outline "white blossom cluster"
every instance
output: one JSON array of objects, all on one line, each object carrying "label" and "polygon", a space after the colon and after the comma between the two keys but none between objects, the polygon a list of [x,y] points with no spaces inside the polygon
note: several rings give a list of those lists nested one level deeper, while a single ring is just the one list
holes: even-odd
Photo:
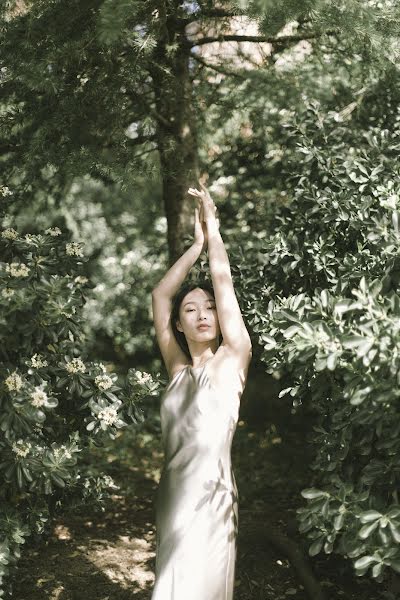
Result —
[{"label": "white blossom cluster", "polygon": [[90,280],[87,277],[79,275],[74,280],[76,283],[83,284],[87,283]]},{"label": "white blossom cluster", "polygon": [[82,360],[79,358],[73,358],[71,361],[67,362],[65,367],[68,372],[71,373],[86,372],[86,367]]},{"label": "white blossom cluster", "polygon": [[113,384],[111,377],[105,374],[101,375],[99,375],[95,377],[95,383],[98,387],[98,388],[102,390],[106,390],[110,388]]},{"label": "white blossom cluster", "polygon": [[10,391],[19,391],[23,385],[23,381],[20,375],[18,375],[15,371],[5,379],[5,383],[7,387]]},{"label": "white blossom cluster", "polygon": [[60,447],[51,448],[54,456],[57,460],[64,458],[72,458],[72,456],[71,452],[67,449],[65,445],[61,445]]},{"label": "white blossom cluster", "polygon": [[28,276],[30,269],[23,263],[11,263],[6,264],[6,272],[10,273],[11,276],[16,277],[24,277]]},{"label": "white blossom cluster", "polygon": [[139,384],[143,384],[152,380],[152,378],[150,374],[146,372],[142,372],[138,370],[136,370],[134,374],[135,377]]},{"label": "white blossom cluster", "polygon": [[116,488],[116,489],[120,487],[116,485],[112,477],[108,475],[104,475],[103,478],[104,485],[107,487]]},{"label": "white blossom cluster", "polygon": [[18,233],[15,229],[11,228],[7,228],[1,232],[1,236],[3,239],[14,240],[18,237]]},{"label": "white blossom cluster", "polygon": [[118,419],[118,414],[116,409],[112,407],[107,407],[99,411],[99,412],[97,416],[98,419],[105,422],[108,425],[113,425]]},{"label": "white blossom cluster", "polygon": [[76,307],[72,306],[74,307],[71,307],[71,311],[70,313],[66,311],[62,310],[61,309],[60,314],[68,318],[72,318],[73,316],[76,312]]},{"label": "white blossom cluster", "polygon": [[35,353],[31,358],[31,363],[32,367],[37,368],[41,368],[47,366],[48,366],[48,364],[47,360],[43,359],[42,358],[40,354]]},{"label": "white blossom cluster", "polygon": [[12,449],[15,454],[20,457],[26,457],[29,453],[32,447],[31,443],[29,442],[24,442],[21,438],[14,443],[12,445]]},{"label": "white blossom cluster", "polygon": [[35,391],[31,394],[31,404],[34,406],[38,408],[44,405],[46,405],[48,398],[47,394],[41,388],[37,387],[35,387]]},{"label": "white blossom cluster", "polygon": [[1,293],[3,298],[10,298],[14,295],[15,291],[12,289],[8,288],[4,288]]},{"label": "white blossom cluster", "polygon": [[13,192],[7,187],[9,186],[0,186],[0,195],[4,197],[8,196],[13,195]]},{"label": "white blossom cluster", "polygon": [[45,230],[45,233],[54,237],[57,236],[61,235],[62,232],[61,231],[58,227],[52,227],[54,228],[49,228]]},{"label": "white blossom cluster", "polygon": [[66,244],[66,254],[72,256],[82,257],[84,256],[82,252],[81,243],[73,242],[71,242]]}]

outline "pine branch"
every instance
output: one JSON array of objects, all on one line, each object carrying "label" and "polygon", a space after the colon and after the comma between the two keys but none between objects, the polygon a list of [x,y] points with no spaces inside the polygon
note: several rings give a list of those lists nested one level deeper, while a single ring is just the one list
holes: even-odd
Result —
[{"label": "pine branch", "polygon": [[[127,138],[124,142],[127,146],[132,147],[144,144],[143,143],[156,141],[156,134],[150,134],[148,135],[140,135],[135,138]],[[111,141],[106,143],[102,144],[101,149],[107,149],[118,148],[122,145]]]},{"label": "pine branch", "polygon": [[146,149],[139,153],[138,154],[134,154],[132,158],[135,159],[140,158],[145,155],[158,150],[158,146],[157,146],[150,148]]},{"label": "pine branch", "polygon": [[228,76],[230,76],[238,78],[242,80],[246,80],[246,77],[238,72],[227,70],[218,65],[211,64],[204,60],[200,57],[198,55],[192,54],[191,57],[195,59],[198,62],[207,68],[214,70],[219,73]]},{"label": "pine branch", "polygon": [[324,35],[334,35],[339,32],[336,30],[328,30],[328,31],[317,33],[312,32],[295,35],[282,36],[278,37],[241,35],[231,34],[222,35],[215,37],[204,37],[197,40],[192,40],[188,42],[189,47],[193,47],[216,42],[232,41],[239,42],[269,43],[274,44],[288,44],[305,40],[318,38]]}]

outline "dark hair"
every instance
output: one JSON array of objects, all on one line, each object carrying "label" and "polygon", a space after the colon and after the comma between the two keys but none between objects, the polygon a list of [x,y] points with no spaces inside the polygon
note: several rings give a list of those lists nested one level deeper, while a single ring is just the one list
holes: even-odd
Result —
[{"label": "dark hair", "polygon": [[172,303],[172,308],[170,318],[173,333],[180,347],[188,358],[192,359],[187,342],[186,338],[183,332],[179,331],[176,326],[176,321],[179,320],[179,311],[183,300],[188,293],[193,290],[199,288],[209,292],[215,300],[214,290],[211,282],[206,280],[195,280],[183,284],[173,298]]}]

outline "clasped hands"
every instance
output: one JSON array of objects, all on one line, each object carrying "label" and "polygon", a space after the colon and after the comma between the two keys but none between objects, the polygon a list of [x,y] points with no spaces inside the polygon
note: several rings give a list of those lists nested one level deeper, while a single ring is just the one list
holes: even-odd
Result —
[{"label": "clasped hands", "polygon": [[195,188],[189,188],[187,193],[195,197],[197,204],[195,208],[194,240],[194,244],[202,246],[201,251],[204,251],[208,242],[208,228],[214,231],[219,229],[219,220],[216,216],[217,208],[206,187],[199,181],[202,191]]}]

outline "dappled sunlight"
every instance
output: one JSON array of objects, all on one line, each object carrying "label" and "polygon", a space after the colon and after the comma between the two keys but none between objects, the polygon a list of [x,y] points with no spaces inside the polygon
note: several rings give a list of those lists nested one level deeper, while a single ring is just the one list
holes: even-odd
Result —
[{"label": "dappled sunlight", "polygon": [[[153,537],[149,533],[148,539],[138,538],[123,535],[119,535],[116,542],[112,545],[105,542],[97,543],[87,555],[87,559],[92,563],[113,582],[117,582],[122,588],[131,589],[133,582],[135,587],[145,590],[148,586],[154,582],[154,574],[149,568],[147,564],[149,560],[154,558],[155,554],[153,549],[154,541]],[[82,550],[86,550],[83,546]]]}]

